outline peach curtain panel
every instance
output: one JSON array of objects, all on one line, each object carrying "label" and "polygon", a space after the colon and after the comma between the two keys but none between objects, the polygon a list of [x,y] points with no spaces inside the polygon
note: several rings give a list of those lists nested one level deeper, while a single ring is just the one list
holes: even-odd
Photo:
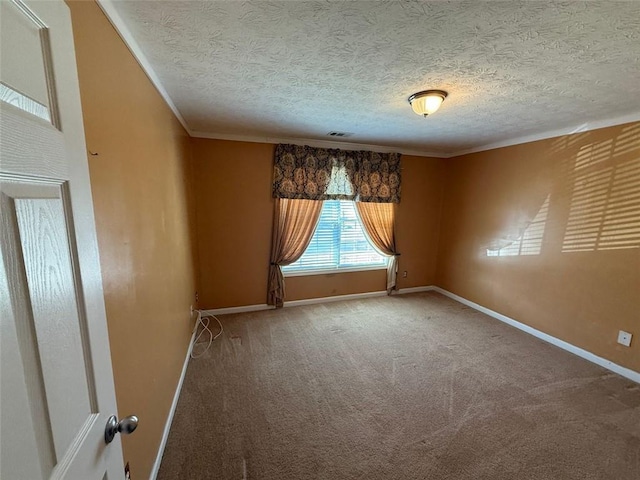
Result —
[{"label": "peach curtain panel", "polygon": [[397,258],[400,254],[396,251],[395,233],[394,229],[395,223],[394,203],[355,202],[357,211],[366,234],[371,242],[380,253],[390,257],[387,269],[387,291],[389,295],[396,288],[396,284],[398,264]]},{"label": "peach curtain panel", "polygon": [[289,265],[299,259],[305,251],[311,240],[319,219],[323,202],[314,200],[275,198],[275,203],[270,264],[268,284],[268,296],[267,303],[278,308],[283,306],[285,295],[285,284],[281,266]]}]

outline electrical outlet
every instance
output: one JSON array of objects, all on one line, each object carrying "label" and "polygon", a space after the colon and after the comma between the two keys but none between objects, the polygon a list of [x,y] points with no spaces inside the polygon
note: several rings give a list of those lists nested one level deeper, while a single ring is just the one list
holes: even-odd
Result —
[{"label": "electrical outlet", "polygon": [[407,271],[403,271],[402,277],[405,278],[407,278],[408,274],[408,272]]},{"label": "electrical outlet", "polygon": [[631,333],[620,330],[618,335],[618,339],[617,342],[622,345],[629,347],[631,343],[632,338],[632,334]]}]

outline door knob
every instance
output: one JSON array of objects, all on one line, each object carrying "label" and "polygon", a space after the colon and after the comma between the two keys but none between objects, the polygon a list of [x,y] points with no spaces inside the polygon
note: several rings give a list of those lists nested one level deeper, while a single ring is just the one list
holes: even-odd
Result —
[{"label": "door knob", "polygon": [[107,421],[105,429],[105,442],[108,444],[112,442],[117,433],[130,434],[138,427],[138,417],[134,415],[123,418],[119,423],[116,416],[112,414]]}]

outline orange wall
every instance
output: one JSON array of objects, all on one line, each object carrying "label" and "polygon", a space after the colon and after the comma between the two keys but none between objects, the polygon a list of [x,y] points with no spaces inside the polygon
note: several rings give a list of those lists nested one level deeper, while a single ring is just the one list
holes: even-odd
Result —
[{"label": "orange wall", "polygon": [[[199,261],[200,302],[203,308],[217,308],[265,303],[270,249],[273,208],[271,191],[274,145],[220,140],[193,139]],[[399,288],[434,284],[435,277],[436,258],[444,169],[444,160],[420,157],[403,156],[402,201],[397,207],[397,241],[400,254],[399,270],[408,272],[407,278],[399,278]],[[286,278],[287,301],[384,290],[386,282],[384,270]]]},{"label": "orange wall", "polygon": [[[441,229],[437,284],[445,289],[633,370],[640,371],[640,123],[635,123],[468,155],[449,160]],[[525,241],[533,255],[487,256],[487,247],[500,238],[517,238],[519,230],[537,216],[545,228],[541,241]],[[635,333],[631,349],[615,343],[620,329]],[[542,207],[548,197],[548,212]]]},{"label": "orange wall", "polygon": [[[94,2],[68,1],[72,14],[88,149],[99,154],[89,157],[116,388],[120,416],[136,412],[142,419],[137,433],[123,439],[125,459],[131,462],[133,478],[148,478],[157,451],[190,336],[189,306],[193,303],[197,273],[201,308],[265,304],[273,206],[271,183],[274,145],[189,138]],[[638,123],[448,159],[403,156],[403,201],[397,208],[397,242],[401,254],[399,271],[408,270],[408,278],[398,277],[399,288],[434,284],[634,370],[640,371],[640,252],[638,239],[639,127]],[[586,228],[574,190],[581,187],[588,197],[593,180],[602,181],[612,171],[604,197],[628,186],[629,205],[613,205],[618,234],[626,233],[626,248],[603,250],[601,244],[582,252],[572,251],[564,236],[567,230]],[[374,271],[287,278],[287,300],[291,300],[384,290],[385,278],[383,271]],[[517,238],[518,231],[538,214],[548,196],[549,201],[538,255],[488,257],[486,248],[500,238]],[[620,347],[615,341],[619,328],[636,334],[631,348]],[[597,218],[600,212],[594,202],[585,208]],[[576,167],[576,160],[588,170],[586,178]]]},{"label": "orange wall", "polygon": [[133,478],[148,478],[155,458],[191,336],[190,306],[193,302],[195,285],[192,239],[193,233],[190,227],[189,187],[191,146],[189,138],[99,8],[94,2],[70,1],[74,33],[87,147],[98,156],[89,156],[91,179],[119,415],[138,414],[141,423],[135,434],[123,438],[125,461],[130,461]]}]

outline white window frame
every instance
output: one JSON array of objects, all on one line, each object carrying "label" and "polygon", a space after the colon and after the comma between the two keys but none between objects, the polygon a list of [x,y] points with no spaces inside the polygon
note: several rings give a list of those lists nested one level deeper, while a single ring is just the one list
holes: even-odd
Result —
[{"label": "white window frame", "polygon": [[358,267],[330,268],[307,270],[283,271],[284,277],[311,276],[314,275],[329,275],[339,273],[358,272],[367,271],[384,270],[386,271],[388,267],[388,259],[386,265],[364,266]]},{"label": "white window frame", "polygon": [[[289,271],[283,269],[283,273],[284,277],[310,276],[317,275],[330,275],[338,273],[359,272],[366,271],[387,270],[388,267],[389,257],[382,256],[386,258],[384,264],[373,265],[351,266],[332,268],[326,268],[304,269]],[[361,225],[365,238],[371,243],[362,225]],[[373,245],[370,246],[377,251]]]}]

